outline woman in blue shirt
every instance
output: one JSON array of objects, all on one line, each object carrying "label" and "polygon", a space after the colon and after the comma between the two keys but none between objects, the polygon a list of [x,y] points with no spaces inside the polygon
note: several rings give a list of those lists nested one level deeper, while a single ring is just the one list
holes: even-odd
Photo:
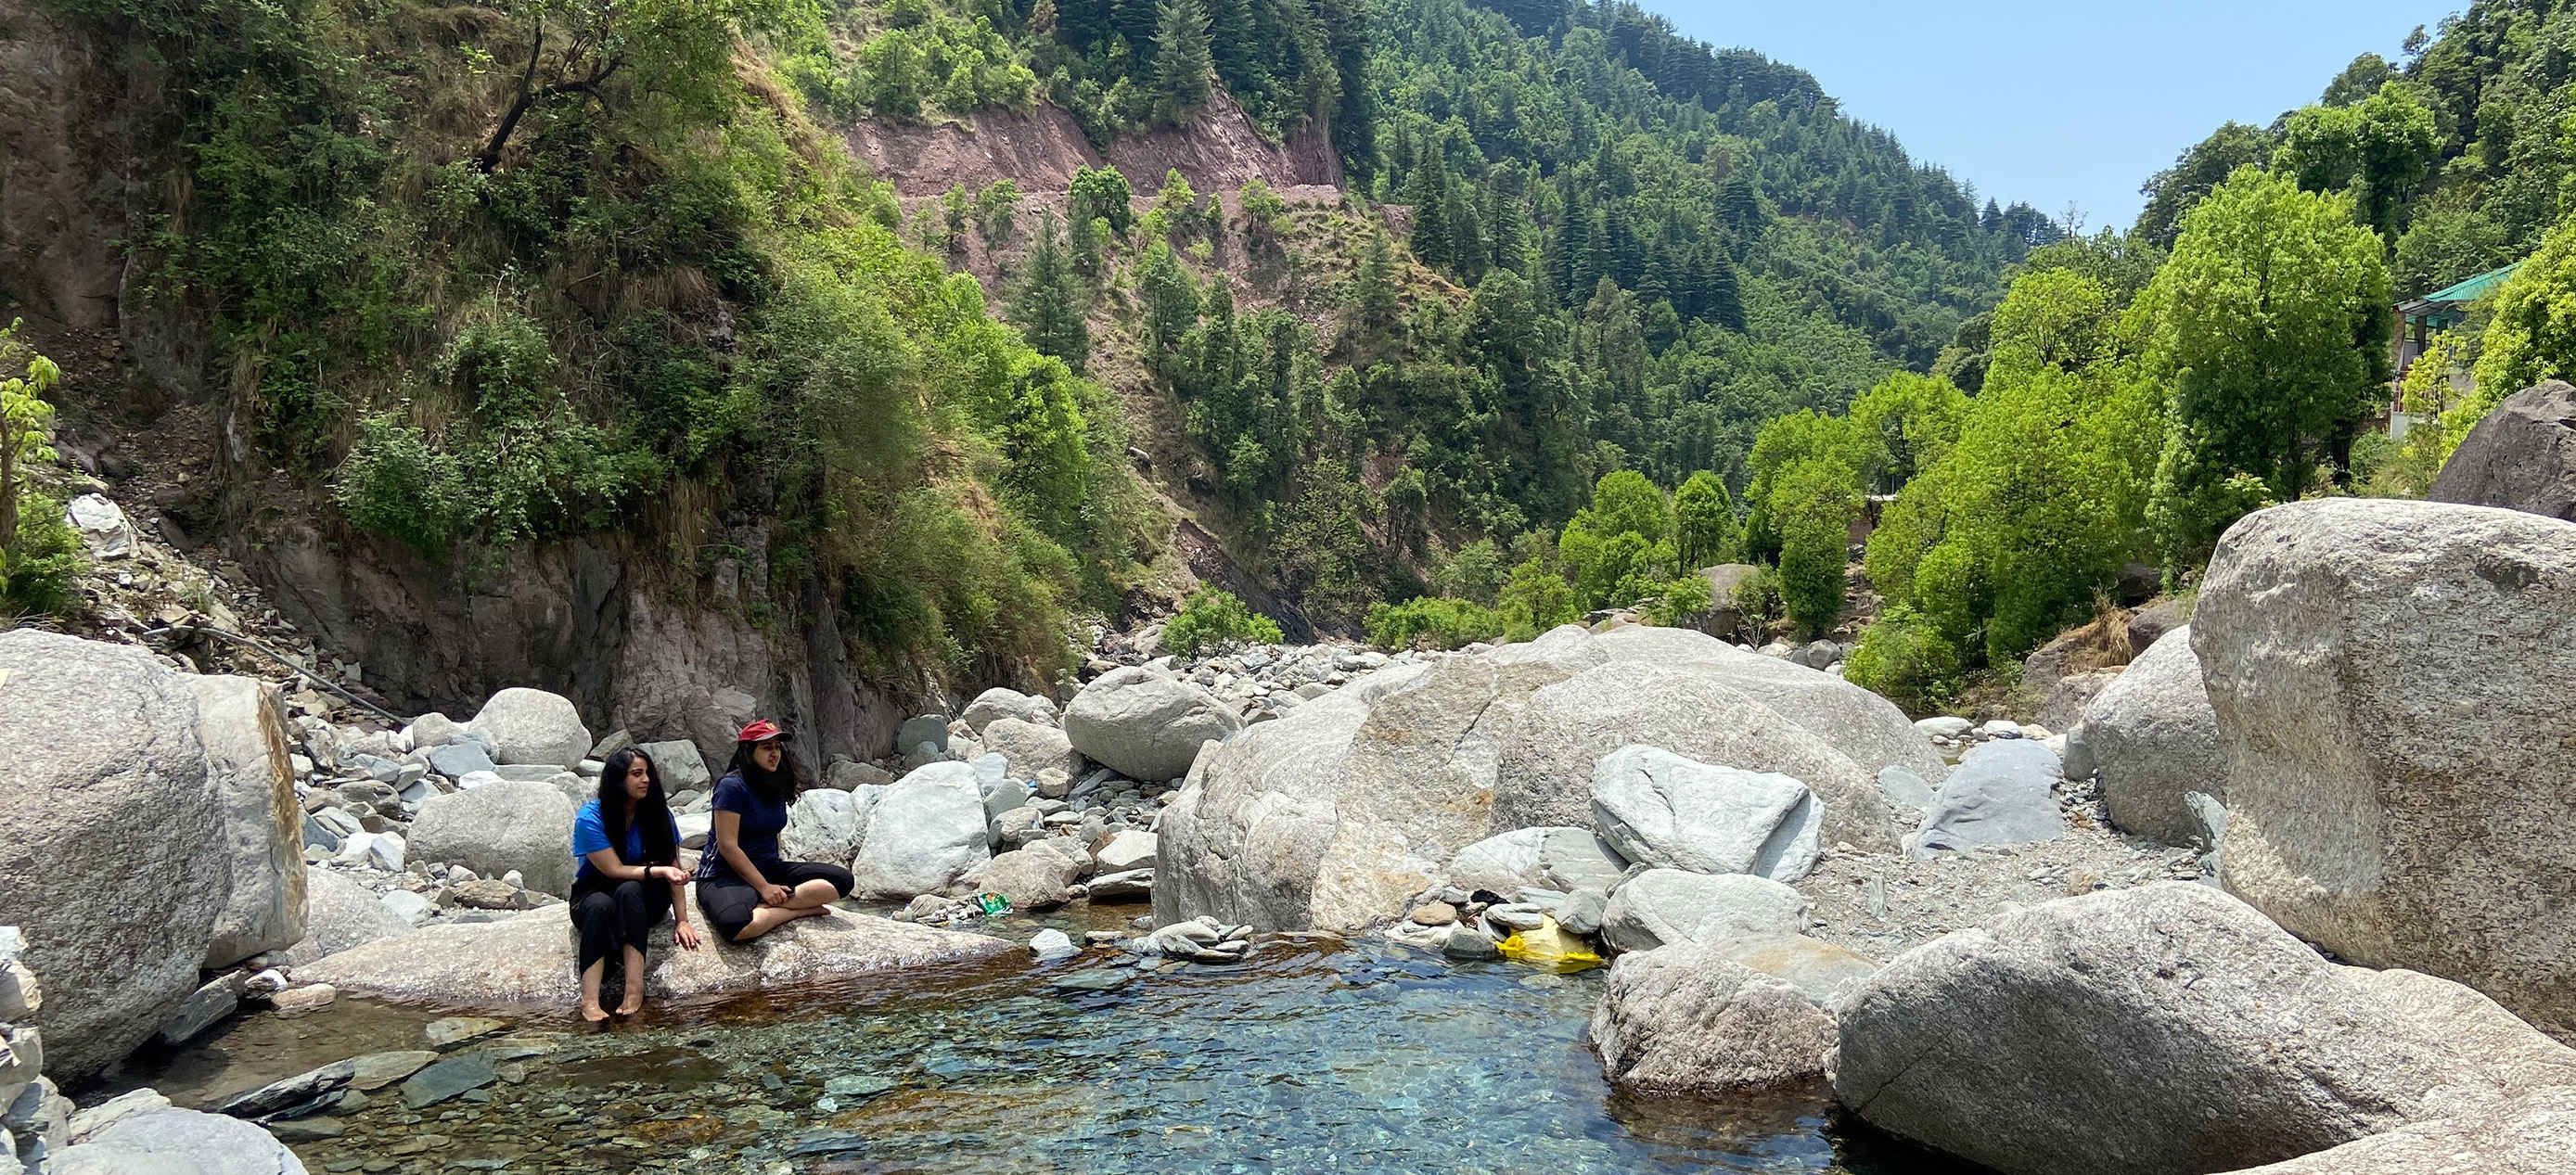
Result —
[{"label": "woman in blue shirt", "polygon": [[645,948],[650,930],[667,912],[675,915],[674,941],[693,950],[699,939],[688,918],[682,892],[691,875],[676,865],[679,837],[655,763],[640,749],[626,748],[609,755],[601,775],[598,795],[577,813],[571,846],[579,867],[571,896],[573,918],[580,931],[581,1012],[586,1021],[605,1021],[600,992],[607,956],[623,948],[624,997],[615,1014],[631,1017],[644,1003]]},{"label": "woman in blue shirt", "polygon": [[710,843],[698,866],[697,900],[714,930],[727,941],[748,941],[797,918],[824,914],[829,903],[852,892],[854,881],[848,869],[827,863],[783,861],[777,840],[795,793],[794,776],[785,759],[785,735],[775,723],[763,718],[743,728],[727,774],[715,785]]}]

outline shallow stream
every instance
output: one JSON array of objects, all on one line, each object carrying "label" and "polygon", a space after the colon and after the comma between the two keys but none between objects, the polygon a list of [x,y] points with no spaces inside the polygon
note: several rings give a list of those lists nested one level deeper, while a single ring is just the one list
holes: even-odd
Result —
[{"label": "shallow stream", "polygon": [[[1380,942],[1272,942],[1241,967],[1102,968],[1111,951],[1035,968],[1020,954],[986,965],[915,970],[812,996],[653,1012],[607,1031],[535,1018],[449,1052],[486,1051],[501,1077],[483,1090],[411,1111],[391,1086],[353,1114],[280,1125],[281,1135],[342,1131],[295,1145],[311,1171],[333,1175],[656,1171],[771,1175],[925,1171],[1126,1172],[1850,1172],[1856,1175],[1947,1175],[1964,1169],[1893,1142],[1829,1110],[1820,1093],[1726,1101],[1632,1098],[1611,1091],[1581,1034],[1601,991],[1602,972],[1558,976],[1507,963],[1456,963]],[[81,1099],[147,1084],[190,1106],[363,1052],[417,1048],[432,1013],[347,1001],[302,1017],[248,1016]],[[1094,916],[1071,912],[1043,919],[1010,918],[989,929],[1023,941],[1043,923],[1079,933]]]}]

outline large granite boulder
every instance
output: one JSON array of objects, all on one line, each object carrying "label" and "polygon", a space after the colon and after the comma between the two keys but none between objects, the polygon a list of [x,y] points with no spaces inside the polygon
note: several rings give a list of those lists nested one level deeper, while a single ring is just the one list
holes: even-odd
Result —
[{"label": "large granite boulder", "polygon": [[1037,725],[1014,718],[1000,718],[988,722],[981,732],[985,752],[1004,756],[1009,779],[1030,780],[1051,769],[1062,772],[1069,780],[1083,775],[1085,765],[1065,732],[1049,725]]},{"label": "large granite boulder", "polygon": [[788,825],[780,832],[780,854],[786,860],[824,862],[847,868],[856,857],[873,803],[886,789],[879,787],[863,787],[848,792],[823,787],[801,793],[790,806]]},{"label": "large granite boulder", "polygon": [[198,702],[198,729],[223,826],[220,849],[229,877],[228,900],[217,921],[204,963],[207,968],[225,967],[265,951],[291,945],[304,937],[306,866],[301,852],[304,814],[296,796],[281,693],[276,685],[237,676],[179,675]]},{"label": "large granite boulder", "polygon": [[1613,1085],[1655,1094],[1723,1094],[1816,1081],[1824,1075],[1824,1059],[1835,1044],[1835,1020],[1792,984],[1724,958],[1714,941],[1620,955],[1610,969],[1603,998],[1590,1021],[1590,1035]]},{"label": "large granite boulder", "polygon": [[1820,1007],[1829,1006],[1849,985],[1878,971],[1879,963],[1863,955],[1801,934],[1764,933],[1719,940],[1712,946],[1713,954],[1751,970],[1783,980],[1800,990]]},{"label": "large granite boulder", "polygon": [[1630,625],[1593,638],[1590,654],[1601,663],[1640,661],[1668,666],[1685,666],[1752,698],[1810,732],[1871,775],[1888,765],[1905,766],[1936,784],[1946,777],[1946,765],[1938,752],[1893,703],[1834,674],[1740,648],[1694,630]]},{"label": "large granite boulder", "polygon": [[[399,938],[373,942],[299,969],[297,980],[332,984],[342,992],[392,1001],[460,1009],[505,1011],[530,1007],[568,1007],[577,1002],[576,943],[567,905],[551,905],[500,922],[433,926]],[[909,924],[832,908],[822,916],[800,919],[748,943],[720,942],[707,933],[694,951],[669,946],[669,920],[658,927],[648,954],[647,992],[669,999],[773,992],[828,983],[878,971],[984,957],[1016,949],[1006,940]],[[686,899],[695,918],[693,886]]]},{"label": "large granite boulder", "polygon": [[2247,1169],[2234,1175],[2561,1175],[2576,1170],[2576,1086],[2537,1090],[2459,1115],[2413,1124],[2287,1161]]},{"label": "large granite boulder", "polygon": [[1159,781],[1181,778],[1188,772],[1203,742],[1228,740],[1245,727],[1235,709],[1192,683],[1139,667],[1124,667],[1102,675],[1083,687],[1066,709],[1062,723],[1073,751],[1134,780]]},{"label": "large granite boulder", "polygon": [[501,764],[538,764],[572,768],[584,759],[595,742],[570,698],[532,688],[512,687],[494,693],[470,723],[472,731],[489,737],[497,747],[496,761]]},{"label": "large granite boulder", "polygon": [[2400,501],[2340,499],[2297,503],[2248,515],[2220,541],[2189,636],[2202,664],[2227,769],[2224,884],[2292,932],[2359,964],[2416,969],[2469,984],[2553,1033],[2576,1033],[2576,907],[2557,880],[2576,873],[2576,738],[2566,734],[2576,686],[2576,642],[2568,639],[2576,604],[2576,525],[2509,510]]},{"label": "large granite boulder", "polygon": [[920,767],[886,788],[866,813],[866,822],[852,866],[856,897],[879,899],[903,899],[940,890],[991,856],[985,800],[973,765],[945,760]]},{"label": "large granite boulder", "polygon": [[49,1075],[66,1083],[83,1080],[145,1041],[200,987],[198,973],[229,897],[225,823],[199,736],[196,698],[172,671],[139,648],[86,641],[30,629],[0,635],[0,867],[0,923],[22,927],[30,944],[26,964],[44,978],[46,1001],[41,1014]]},{"label": "large granite boulder", "polygon": [[569,847],[577,805],[557,786],[539,781],[497,780],[458,792],[431,795],[423,801],[405,848],[409,859],[460,864],[485,877],[497,877],[514,870],[521,873],[526,889],[568,898],[576,867]]},{"label": "large granite boulder", "polygon": [[1592,816],[1599,835],[1625,859],[1655,867],[1707,873],[1748,873],[1781,881],[1796,881],[1812,869],[1818,857],[1822,809],[1806,785],[1788,776],[1703,764],[1655,747],[1631,744],[1599,759],[1592,782]]},{"label": "large granite boulder", "polygon": [[1915,856],[1928,857],[1940,850],[1962,851],[1979,847],[2040,842],[2065,834],[2067,826],[2054,793],[2063,768],[2056,754],[2037,740],[2005,739],[1982,743],[1972,748],[1935,794],[1917,833],[1908,839],[1907,847]]},{"label": "large granite boulder", "polygon": [[2070,730],[2081,721],[2090,703],[2123,674],[2124,666],[2070,674],[2060,677],[2049,691],[2037,715],[2037,724],[2051,731],[2064,732]]},{"label": "large granite boulder", "polygon": [[1562,826],[1517,829],[1481,840],[1456,852],[1441,875],[1446,884],[1473,892],[1481,889],[1510,897],[1526,886],[1565,892],[1588,888],[1606,893],[1620,881],[1630,862],[1589,828]]},{"label": "large granite boulder", "polygon": [[1056,726],[1061,721],[1056,706],[1050,699],[996,686],[981,693],[965,708],[960,717],[980,738],[993,721],[1007,718],[1038,726]]},{"label": "large granite boulder", "polygon": [[[1947,773],[1928,741],[1889,703],[1826,674],[1761,657],[1688,630],[1627,627],[1601,635],[1567,625],[1530,641],[1423,665],[1383,669],[1214,747],[1165,809],[1155,914],[1168,923],[1204,914],[1268,929],[1351,929],[1399,916],[1412,898],[1449,875],[1449,861],[1468,846],[1523,827],[1591,827],[1591,781],[1597,760],[1629,742],[1653,745],[1704,763],[1791,776],[1824,801],[1823,838],[1893,850],[1892,811],[1870,772],[1901,759],[1936,779]],[[1818,727],[1792,720],[1777,704],[1811,716]]]},{"label": "large granite boulder", "polygon": [[2550,380],[2505,397],[2473,427],[2445,463],[2427,495],[2434,502],[2500,507],[2576,523],[2576,387],[2559,380]]},{"label": "large granite boulder", "polygon": [[43,1170],[49,1175],[307,1175],[299,1158],[265,1129],[242,1119],[178,1108],[151,1089],[136,1090],[74,1115],[70,1124],[72,1145],[50,1155]]},{"label": "large granite boulder", "polygon": [[2576,1054],[2466,987],[2416,973],[2334,965],[2249,907],[2205,885],[2160,883],[2031,906],[1904,953],[1845,992],[1834,1006],[1840,1043],[1828,1067],[1839,1100],[1876,1126],[2011,1174],[2189,1175],[2287,1159],[2430,1118],[2458,1114],[2526,1090],[2576,1083]]},{"label": "large granite boulder", "polygon": [[2172,844],[2189,843],[2198,826],[2183,798],[2186,793],[2199,792],[2224,799],[2226,769],[2219,750],[2215,719],[2186,624],[2152,645],[2088,707],[2083,716],[2084,739],[2111,821],[2123,831]]},{"label": "large granite boulder", "polygon": [[1653,869],[1638,874],[1611,892],[1600,930],[1602,941],[1621,951],[1650,951],[1673,944],[1708,943],[1755,935],[1795,934],[1804,930],[1808,902],[1798,891],[1782,883],[1746,874],[1709,875],[1670,869]]},{"label": "large granite boulder", "polygon": [[335,869],[312,869],[306,876],[304,916],[306,936],[277,956],[280,963],[298,967],[366,943],[407,934],[414,928],[385,904],[376,892]]},{"label": "large granite boulder", "polygon": [[[1896,848],[1895,814],[1871,773],[1842,753],[1828,740],[1739,689],[1704,663],[1661,664],[1622,659],[1535,690],[1505,737],[1493,792],[1493,822],[1499,827],[1582,824],[1593,820],[1593,786],[1599,763],[1622,746],[1641,743],[1702,764],[1791,778],[1811,791],[1822,838],[1882,852]],[[1899,715],[1908,737],[1929,746]]]}]

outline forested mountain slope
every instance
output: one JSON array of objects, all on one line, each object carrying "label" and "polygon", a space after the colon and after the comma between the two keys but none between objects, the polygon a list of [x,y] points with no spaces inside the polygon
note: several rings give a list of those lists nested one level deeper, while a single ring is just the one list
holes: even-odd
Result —
[{"label": "forested mountain slope", "polygon": [[[221,543],[396,695],[468,697],[510,672],[554,674],[613,708],[697,713],[731,694],[834,694],[849,739],[869,740],[893,696],[1057,673],[1069,613],[1115,614],[1172,586],[1155,566],[1177,510],[1202,519],[1283,608],[1341,627],[1439,577],[1498,575],[1503,545],[1553,570],[1552,537],[1605,473],[1628,468],[1668,487],[1706,469],[1739,483],[1755,429],[1790,408],[1834,408],[1893,369],[1925,366],[2052,224],[2026,207],[2001,208],[1839,114],[1806,75],[1746,53],[1710,53],[1629,5],[1498,12],[1447,0],[784,4],[769,0],[473,5],[6,0],[0,25],[13,70],[0,232],[11,312],[60,360],[77,448],[180,526]],[[1089,153],[1053,181],[990,158],[973,188],[901,190],[854,157],[903,138],[990,141],[1013,124]],[[1154,166],[1200,172],[1205,193],[1168,186]]]}]

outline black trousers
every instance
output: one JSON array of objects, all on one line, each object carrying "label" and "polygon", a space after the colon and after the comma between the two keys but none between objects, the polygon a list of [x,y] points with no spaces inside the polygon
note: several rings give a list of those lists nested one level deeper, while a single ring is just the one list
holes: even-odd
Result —
[{"label": "black trousers", "polygon": [[[697,900],[711,927],[725,941],[735,941],[762,903],[753,886],[728,872],[718,877],[700,879],[696,886]],[[828,880],[844,898],[854,889],[854,879],[847,869],[826,863],[782,861],[759,866],[767,881],[793,890],[808,880]]]},{"label": "black trousers", "polygon": [[594,963],[617,955],[622,946],[644,951],[650,931],[670,912],[670,883],[659,879],[622,881],[596,874],[577,881],[571,896],[572,914],[580,933],[578,954],[580,970],[585,971]]}]

